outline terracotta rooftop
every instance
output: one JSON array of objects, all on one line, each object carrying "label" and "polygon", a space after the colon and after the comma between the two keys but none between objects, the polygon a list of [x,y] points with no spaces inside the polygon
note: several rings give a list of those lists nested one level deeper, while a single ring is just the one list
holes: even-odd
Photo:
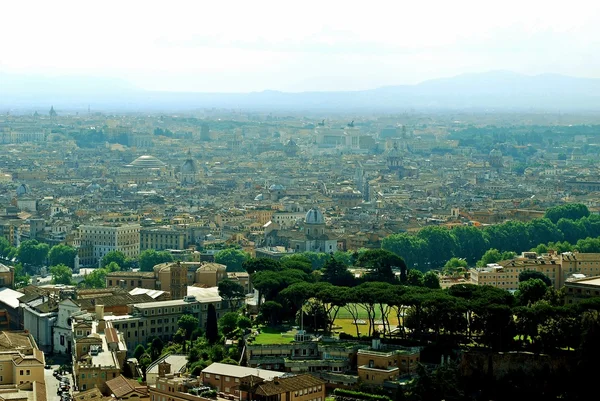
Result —
[{"label": "terracotta rooftop", "polygon": [[265,396],[272,396],[288,392],[301,390],[318,386],[323,386],[325,382],[308,374],[303,374],[301,375],[276,378],[272,380],[264,382],[258,385],[255,394]]},{"label": "terracotta rooftop", "polygon": [[4,331],[0,333],[0,351],[13,351],[18,349],[29,350],[36,348],[29,334],[24,332],[12,332]]},{"label": "terracotta rooftop", "polygon": [[133,392],[137,393],[145,397],[148,393],[148,389],[144,386],[140,386],[136,381],[130,380],[122,376],[120,376],[105,382],[111,394],[114,394],[115,398],[121,398]]}]

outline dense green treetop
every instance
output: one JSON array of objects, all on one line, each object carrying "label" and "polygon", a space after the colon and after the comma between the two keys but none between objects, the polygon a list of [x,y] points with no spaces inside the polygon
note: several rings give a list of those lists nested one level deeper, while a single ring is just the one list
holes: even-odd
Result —
[{"label": "dense green treetop", "polygon": [[55,284],[59,284],[72,285],[72,269],[65,265],[59,264],[50,268],[50,273],[52,277],[52,282]]},{"label": "dense green treetop", "polygon": [[63,264],[71,268],[74,268],[74,261],[77,254],[77,250],[69,245],[59,244],[52,247],[49,252],[48,257],[50,265],[52,266],[60,264]]},{"label": "dense green treetop", "polygon": [[158,264],[174,261],[172,255],[167,251],[158,251],[151,249],[144,251],[140,253],[138,260],[139,267],[141,271],[146,271],[148,272],[153,271],[154,266]]},{"label": "dense green treetop", "polygon": [[244,262],[250,259],[250,255],[242,250],[231,248],[227,248],[229,249],[224,249],[216,253],[214,257],[215,262],[227,266],[227,272],[243,272],[244,270],[242,266]]},{"label": "dense green treetop", "polygon": [[552,207],[546,210],[545,217],[551,221],[556,224],[561,218],[565,218],[571,220],[577,220],[583,217],[588,217],[590,214],[590,212],[586,205],[580,204],[567,204],[563,205]]}]

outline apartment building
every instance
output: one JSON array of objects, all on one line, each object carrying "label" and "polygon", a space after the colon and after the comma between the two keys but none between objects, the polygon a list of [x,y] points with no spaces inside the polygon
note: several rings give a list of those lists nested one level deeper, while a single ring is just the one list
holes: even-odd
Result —
[{"label": "apartment building", "polygon": [[108,252],[115,251],[119,251],[129,258],[134,258],[138,256],[140,252],[140,232],[141,226],[138,224],[130,224],[107,223],[96,225],[83,225],[79,227],[80,247],[83,251],[79,255],[81,264],[85,266],[97,264]]},{"label": "apartment building", "polygon": [[420,359],[420,348],[408,348],[392,347],[388,345],[382,346],[379,339],[374,339],[370,348],[359,349],[357,355],[357,366],[358,376],[365,384],[382,386],[384,382],[396,380],[403,374],[413,373]]},{"label": "apartment building", "polygon": [[208,399],[198,396],[202,386],[199,379],[181,375],[180,373],[171,374],[167,363],[161,370],[155,384],[149,383],[148,389],[150,397],[150,401],[205,401]]},{"label": "apartment building", "polygon": [[97,387],[101,392],[106,393],[108,389],[105,382],[120,376],[126,360],[127,348],[122,335],[105,320],[103,306],[99,306],[96,312],[95,321],[84,317],[74,325],[74,354],[73,373],[76,385],[82,391]]},{"label": "apartment building", "polygon": [[291,375],[288,374],[280,377],[276,377],[270,380],[266,380],[250,375],[240,379],[240,392],[242,392],[241,400],[271,401],[269,400],[288,401],[325,401],[325,382],[309,374]]},{"label": "apartment building", "polygon": [[151,337],[158,337],[164,340],[169,340],[178,330],[177,320],[184,314],[190,314],[198,318],[200,327],[204,327],[206,321],[209,304],[213,304],[216,310],[217,319],[230,310],[226,302],[219,296],[217,287],[208,288],[188,287],[188,291],[196,295],[188,295],[183,299],[142,303],[129,305],[129,314],[120,316],[106,316],[113,327],[121,332],[128,349],[132,352],[138,344],[146,344]]},{"label": "apartment building", "polygon": [[583,300],[595,297],[600,297],[600,276],[596,276],[594,277],[583,278],[565,282],[565,287],[566,291],[565,296],[565,302],[568,304],[578,303]]},{"label": "apartment building", "polygon": [[0,386],[13,385],[18,385],[38,383],[45,384],[44,373],[45,358],[43,352],[39,350],[34,338],[26,331],[16,332],[4,331],[0,333]]},{"label": "apartment building", "polygon": [[152,227],[144,228],[140,229],[140,250],[143,251],[149,249],[153,249],[158,251],[167,250],[181,250],[185,249],[186,235],[184,231],[175,229],[167,226],[165,227],[160,227],[156,228]]},{"label": "apartment building", "polygon": [[524,271],[529,270],[540,272],[549,277],[555,290],[563,287],[569,277],[578,274],[586,276],[593,276],[600,275],[600,253],[589,253],[567,252],[559,254],[552,252],[548,254],[538,255],[534,252],[523,252],[520,256],[513,259],[490,264],[484,267],[469,269],[471,283],[478,285],[489,285],[511,291],[517,290],[519,285],[519,274]]},{"label": "apartment building", "polygon": [[[137,288],[155,289],[170,292],[173,299],[182,299],[186,294],[186,286],[197,284],[208,287],[216,287],[220,281],[228,277],[225,265],[215,263],[199,262],[182,262],[178,261],[159,264],[153,267],[153,272],[114,272],[107,274],[105,279],[107,287],[118,287],[130,290]],[[237,276],[233,275],[231,278],[241,283],[246,288],[250,288],[249,283],[249,277],[243,275]]]},{"label": "apartment building", "polygon": [[238,400],[240,397],[240,380],[249,376],[254,376],[264,380],[271,380],[283,374],[275,371],[240,366],[236,366],[219,363],[213,363],[202,371],[201,376],[202,383],[215,389],[219,392],[236,396]]}]

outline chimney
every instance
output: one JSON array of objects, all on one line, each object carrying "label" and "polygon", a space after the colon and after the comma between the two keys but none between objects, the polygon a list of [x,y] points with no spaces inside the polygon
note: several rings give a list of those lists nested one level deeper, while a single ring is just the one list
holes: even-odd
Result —
[{"label": "chimney", "polygon": [[98,321],[97,332],[98,333],[104,333],[106,328],[106,321],[103,319],[102,319]]},{"label": "chimney", "polygon": [[95,307],[96,319],[100,321],[100,320],[104,320],[104,305],[95,305]]}]

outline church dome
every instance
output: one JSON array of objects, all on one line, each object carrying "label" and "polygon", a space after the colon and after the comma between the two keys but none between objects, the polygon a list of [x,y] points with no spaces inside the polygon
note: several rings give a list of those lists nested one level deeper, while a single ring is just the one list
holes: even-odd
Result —
[{"label": "church dome", "polygon": [[94,192],[100,189],[101,188],[99,184],[95,183],[91,183],[86,187],[86,191],[89,192]]},{"label": "church dome", "polygon": [[181,168],[181,172],[184,173],[196,173],[197,171],[196,165],[193,159],[187,159],[184,163]]},{"label": "church dome", "polygon": [[312,208],[306,213],[305,218],[305,224],[325,224],[325,220],[323,215],[319,210],[315,208]]},{"label": "church dome", "polygon": [[17,187],[16,192],[17,196],[21,196],[26,194],[30,192],[29,186],[25,184],[22,184]]},{"label": "church dome", "polygon": [[161,168],[165,166],[165,163],[161,161],[155,157],[150,155],[143,155],[132,161],[131,165],[137,168],[149,168],[147,169]]}]

